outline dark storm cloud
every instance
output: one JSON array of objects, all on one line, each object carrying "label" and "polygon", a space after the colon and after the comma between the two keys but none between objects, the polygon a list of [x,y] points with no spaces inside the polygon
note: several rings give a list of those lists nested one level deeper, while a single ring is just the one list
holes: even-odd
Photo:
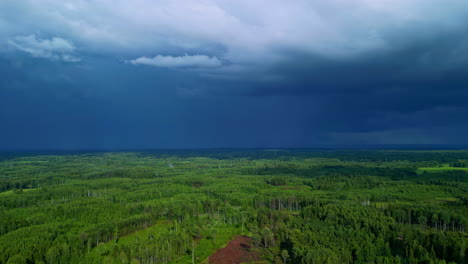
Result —
[{"label": "dark storm cloud", "polygon": [[164,147],[306,147],[326,144],[415,143],[467,144],[468,140],[461,136],[468,132],[468,126],[463,117],[468,114],[467,96],[468,44],[467,2],[459,0],[305,1],[228,1],[218,0],[196,1],[59,1],[55,0],[25,1],[4,0],[0,5],[0,122],[5,125],[0,136],[0,148],[141,148]]},{"label": "dark storm cloud", "polygon": [[[458,135],[463,134],[467,129],[463,118],[468,112],[468,104],[466,100],[468,93],[468,55],[468,34],[464,31],[451,31],[425,37],[406,46],[399,46],[384,52],[373,52],[349,59],[331,59],[320,55],[300,54],[291,50],[288,59],[270,68],[269,74],[281,76],[280,81],[262,84],[254,84],[244,91],[249,96],[266,96],[309,97],[312,105],[317,97],[327,106],[323,114],[327,117],[321,120],[316,117],[310,119],[320,123],[325,129],[341,133],[381,133],[383,138],[391,138],[391,133],[384,133],[395,129],[408,129],[412,131],[403,142],[409,143],[417,136],[438,128],[452,127],[448,130],[456,130],[453,126],[458,127]],[[426,144],[435,138],[443,142],[447,130],[424,141]],[[452,136],[451,143],[465,142],[463,136]],[[390,140],[389,143],[395,143],[403,137],[405,131],[398,131],[399,136],[393,136],[398,140]],[[358,142],[365,142],[366,134]],[[350,142],[354,138],[347,138]],[[380,143],[386,142],[380,139]]]}]

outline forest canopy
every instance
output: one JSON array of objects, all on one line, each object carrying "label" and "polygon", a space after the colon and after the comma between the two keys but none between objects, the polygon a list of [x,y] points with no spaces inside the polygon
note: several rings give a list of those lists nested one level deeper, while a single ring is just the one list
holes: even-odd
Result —
[{"label": "forest canopy", "polygon": [[266,263],[467,263],[468,227],[468,151],[312,150],[204,150],[124,152],[0,153],[0,263],[207,263],[210,256],[236,236],[242,235],[251,239],[251,249]]}]

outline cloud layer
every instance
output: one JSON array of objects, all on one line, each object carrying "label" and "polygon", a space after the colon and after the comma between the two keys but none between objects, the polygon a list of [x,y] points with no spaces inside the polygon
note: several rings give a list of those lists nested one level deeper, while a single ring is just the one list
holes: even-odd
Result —
[{"label": "cloud layer", "polygon": [[136,0],[131,2],[121,0],[61,1],[56,0],[28,1],[5,0],[0,3],[1,10],[10,10],[10,14],[5,14],[3,21],[6,31],[25,32],[33,30],[49,33],[60,33],[63,37],[73,39],[92,50],[101,52],[132,53],[164,54],[168,51],[178,51],[182,52],[204,50],[212,54],[218,53],[226,59],[236,63],[245,63],[262,59],[268,63],[283,57],[282,50],[293,50],[331,57],[343,57],[356,55],[371,51],[385,51],[401,48],[410,42],[464,27],[468,5],[465,0],[386,0],[382,1],[360,0],[348,1],[344,0],[318,1],[297,0],[285,2],[280,0],[266,1],[262,0],[256,1],[241,0],[236,2],[220,0],[186,1],[181,0],[167,1]]}]

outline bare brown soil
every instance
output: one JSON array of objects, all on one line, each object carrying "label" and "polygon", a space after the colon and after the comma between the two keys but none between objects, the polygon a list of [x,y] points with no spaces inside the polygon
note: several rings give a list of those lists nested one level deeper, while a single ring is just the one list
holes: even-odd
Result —
[{"label": "bare brown soil", "polygon": [[257,253],[251,245],[252,241],[251,237],[245,236],[241,236],[239,235],[229,242],[229,244],[224,248],[220,249],[208,258],[208,264],[234,264],[247,263],[255,261],[259,261],[261,259],[258,252]]}]

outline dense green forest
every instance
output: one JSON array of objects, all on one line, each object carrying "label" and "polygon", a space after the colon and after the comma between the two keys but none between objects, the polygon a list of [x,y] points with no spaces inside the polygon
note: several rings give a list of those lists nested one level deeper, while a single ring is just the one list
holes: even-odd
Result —
[{"label": "dense green forest", "polygon": [[262,263],[468,263],[468,151],[411,151],[365,150],[342,151],[332,150],[223,150],[92,153],[0,153],[0,263],[207,263],[210,255],[227,244],[236,234],[252,237],[252,249],[262,253]]}]

